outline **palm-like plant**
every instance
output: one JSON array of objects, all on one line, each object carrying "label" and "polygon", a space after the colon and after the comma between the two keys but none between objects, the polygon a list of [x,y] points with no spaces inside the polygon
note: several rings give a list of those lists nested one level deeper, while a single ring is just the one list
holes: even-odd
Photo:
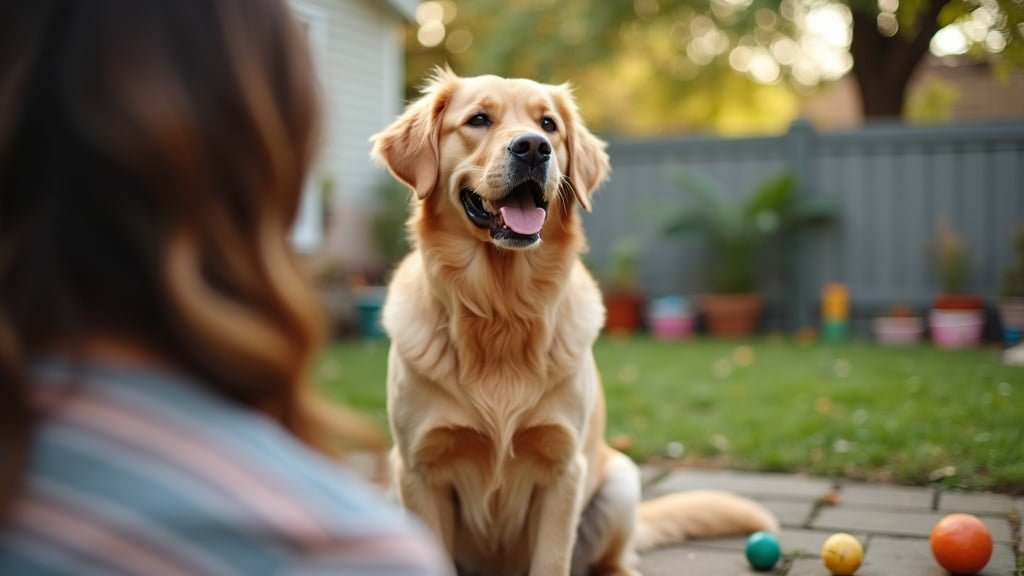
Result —
[{"label": "palm-like plant", "polygon": [[834,205],[819,198],[809,198],[797,194],[796,180],[792,174],[785,172],[764,182],[742,199],[734,200],[714,190],[707,182],[692,175],[678,177],[679,188],[694,198],[696,205],[688,208],[668,222],[664,229],[667,235],[704,234],[713,253],[715,265],[710,273],[710,287],[714,293],[729,294],[750,293],[757,287],[757,260],[763,248],[772,240],[809,225],[829,222],[835,219],[837,211]]}]

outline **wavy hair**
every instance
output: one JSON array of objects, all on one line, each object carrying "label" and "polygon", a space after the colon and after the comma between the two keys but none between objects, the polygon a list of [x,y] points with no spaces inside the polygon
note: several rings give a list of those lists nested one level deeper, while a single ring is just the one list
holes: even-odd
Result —
[{"label": "wavy hair", "polygon": [[305,37],[281,0],[34,0],[0,5],[0,73],[0,396],[0,509],[17,491],[34,425],[26,363],[58,345],[80,350],[95,334],[115,334],[154,350],[222,396],[270,415],[299,437],[313,443],[314,427],[303,384],[323,336],[318,308],[286,238],[298,208],[302,185],[315,152],[319,125],[316,86]]}]

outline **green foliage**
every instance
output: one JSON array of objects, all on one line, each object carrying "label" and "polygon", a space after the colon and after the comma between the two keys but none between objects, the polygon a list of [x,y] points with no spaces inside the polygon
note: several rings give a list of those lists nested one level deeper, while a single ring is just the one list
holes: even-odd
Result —
[{"label": "green foliage", "polygon": [[[945,485],[975,489],[997,489],[1024,494],[1024,401],[1024,370],[1003,365],[991,350],[938,350],[929,346],[886,348],[864,343],[804,345],[786,340],[757,340],[740,344],[701,339],[680,343],[637,338],[597,340],[594,356],[602,375],[608,405],[608,437],[627,436],[632,440],[631,456],[641,460],[660,455],[669,442],[681,442],[694,462],[739,468],[801,472],[838,477],[927,484],[931,473],[951,466],[956,472],[944,480]],[[387,344],[354,342],[333,345],[325,355],[319,373],[320,388],[331,398],[370,413],[385,427]]]},{"label": "green foliage", "polygon": [[1014,255],[1014,259],[1009,265],[1004,268],[1001,288],[1000,292],[1002,297],[1007,298],[1024,298],[1024,226],[1021,226],[1013,238]]},{"label": "green foliage", "polygon": [[798,195],[795,177],[787,172],[765,181],[750,194],[737,200],[731,200],[727,195],[714,190],[705,182],[692,175],[683,175],[678,180],[679,188],[695,199],[695,205],[684,209],[680,214],[670,219],[663,231],[670,236],[698,233],[704,236],[713,254],[714,265],[710,280],[711,288],[715,293],[744,293],[754,291],[757,283],[757,260],[766,244],[806,226],[828,222],[836,218],[837,210],[832,204]]},{"label": "green foliage", "polygon": [[408,235],[405,225],[409,213],[410,199],[410,190],[389,176],[381,180],[375,191],[375,205],[371,225],[371,233],[376,247],[385,262],[386,267],[390,269],[410,250]]},{"label": "green foliage", "polygon": [[[828,3],[842,4],[874,21],[880,10],[877,0],[753,0],[747,3],[713,0],[458,0],[445,26],[448,38],[432,48],[420,45],[414,26],[407,37],[409,97],[430,67],[448,62],[461,74],[496,74],[559,83],[572,80],[590,125],[606,133],[655,134],[684,130],[713,130],[732,133],[781,132],[798,111],[798,100],[818,83],[804,65],[802,75],[792,71],[804,58],[776,58],[778,78],[760,83],[730,65],[730,56],[737,47],[771,54],[779,41],[801,43],[800,15]],[[1017,0],[904,0],[895,3],[900,36],[911,37],[921,29],[921,19],[934,13],[933,5],[944,5],[937,19],[944,24],[974,18],[1006,42],[1000,54],[990,54],[983,41],[972,41],[970,53],[994,62],[997,74],[1024,64],[1024,3]],[[892,55],[884,51],[872,62],[860,62],[858,66],[888,67]]]},{"label": "green foliage", "polygon": [[626,292],[631,292],[636,289],[637,279],[637,267],[639,252],[639,245],[633,237],[624,237],[617,240],[612,248],[607,277],[606,276],[607,287],[613,291]]},{"label": "green foliage", "polygon": [[946,294],[963,294],[966,288],[967,279],[969,268],[969,254],[961,236],[946,220],[940,220],[936,227],[936,241],[933,247],[933,259],[942,290]]},{"label": "green foliage", "polygon": [[915,92],[908,102],[906,115],[908,120],[915,123],[945,123],[953,120],[953,107],[960,99],[961,95],[953,83],[936,78],[928,78]]}]

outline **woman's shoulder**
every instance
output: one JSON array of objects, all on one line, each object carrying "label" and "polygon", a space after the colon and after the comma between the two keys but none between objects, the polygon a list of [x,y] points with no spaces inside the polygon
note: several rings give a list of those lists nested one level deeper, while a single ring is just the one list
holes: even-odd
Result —
[{"label": "woman's shoulder", "polygon": [[[171,534],[183,549],[200,548],[207,555],[220,556],[246,574],[263,564],[280,570],[291,565],[321,569],[360,566],[359,573],[375,574],[369,567],[384,562],[398,570],[384,574],[441,574],[442,557],[424,528],[351,471],[307,448],[269,418],[218,398],[187,379],[166,373],[115,367],[92,367],[76,372],[70,388],[57,384],[69,373],[60,367],[42,366],[35,373],[50,413],[38,433],[28,499],[40,499],[103,525],[137,538],[146,532],[137,526],[151,526],[153,532]],[[192,541],[198,532],[205,535],[201,541]]]}]

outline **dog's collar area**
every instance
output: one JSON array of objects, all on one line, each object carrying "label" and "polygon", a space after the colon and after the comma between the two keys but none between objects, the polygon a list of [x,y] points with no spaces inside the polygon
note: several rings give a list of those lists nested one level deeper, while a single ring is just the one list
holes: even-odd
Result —
[{"label": "dog's collar area", "polygon": [[[514,187],[503,199],[491,203],[499,207],[497,212],[491,212],[486,208],[484,199],[471,188],[465,187],[460,190],[460,199],[467,216],[476,227],[489,230],[491,237],[499,246],[511,248],[524,248],[532,246],[540,241],[540,230],[549,203],[544,200],[542,187],[534,180],[528,180]],[[501,206],[532,205],[534,214],[533,225],[537,231],[523,229],[530,224],[516,223],[510,226],[505,220]],[[539,224],[536,220],[537,209],[541,210]]]}]

